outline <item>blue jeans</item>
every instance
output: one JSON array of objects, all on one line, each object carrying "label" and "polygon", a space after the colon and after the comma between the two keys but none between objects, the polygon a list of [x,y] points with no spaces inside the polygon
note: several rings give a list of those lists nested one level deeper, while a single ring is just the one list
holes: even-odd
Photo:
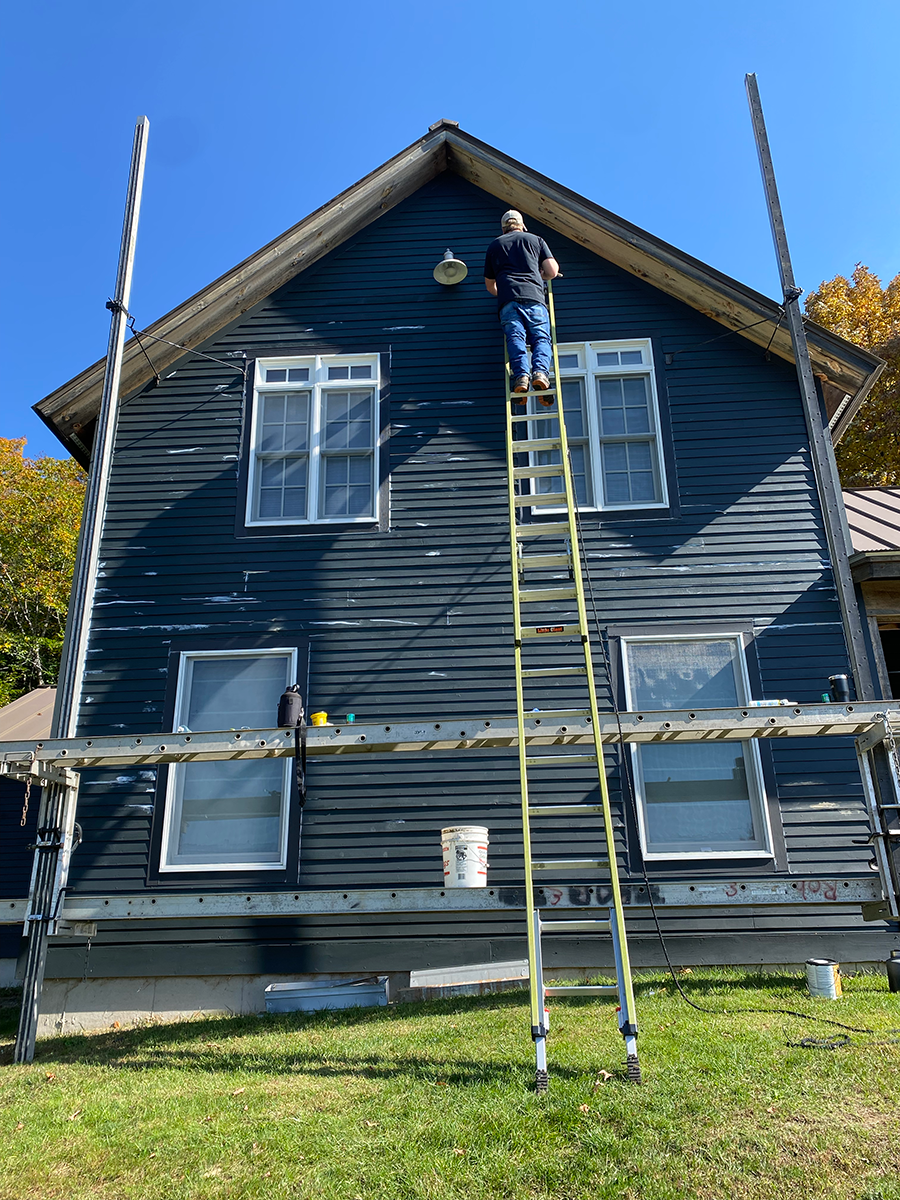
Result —
[{"label": "blue jeans", "polygon": [[[551,364],[551,345],[548,309],[541,303],[519,303],[514,301],[503,305],[499,313],[500,321],[506,340],[512,378],[540,371],[549,376]],[[526,346],[531,347],[531,368],[529,368]]]}]

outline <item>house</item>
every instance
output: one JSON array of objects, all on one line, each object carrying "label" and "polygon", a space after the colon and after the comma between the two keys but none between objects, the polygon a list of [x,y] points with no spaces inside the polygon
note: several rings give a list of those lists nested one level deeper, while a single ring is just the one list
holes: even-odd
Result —
[{"label": "house", "polygon": [[853,551],[850,564],[868,626],[881,694],[885,698],[900,699],[900,489],[889,487],[845,489],[843,493]]},{"label": "house", "polygon": [[[28,893],[40,795],[40,788],[28,789],[25,783],[0,774],[0,896],[14,898]],[[0,708],[0,742],[24,740],[41,741],[49,736],[56,692],[54,688],[37,688]],[[21,925],[0,925],[0,987],[14,986],[22,931]]]},{"label": "house", "polygon": [[[587,564],[610,662],[602,695],[622,708],[738,706],[759,698],[814,702],[849,662],[792,356],[778,305],[442,121],[416,143],[149,328],[129,345],[78,729],[83,735],[271,727],[284,685],[300,680],[311,708],[340,721],[457,718],[514,711],[501,337],[479,269],[503,211],[513,205],[548,242],[565,273],[555,290],[562,381],[573,442]],[[83,838],[70,863],[69,895],[163,895],[439,887],[441,827],[473,823],[490,827],[490,885],[521,881],[521,831],[515,754],[499,750],[325,757],[310,762],[308,805],[299,813],[286,759],[84,771],[77,817]],[[645,747],[609,755],[626,879],[721,885],[721,905],[661,912],[676,963],[798,963],[814,953],[852,961],[883,959],[896,935],[885,922],[862,923],[858,906],[836,903],[842,883],[871,880],[868,826],[853,745],[843,738]],[[47,959],[43,1028],[70,1028],[114,1015],[260,1008],[263,982],[306,976],[396,972],[522,959],[523,922],[501,912],[367,914],[337,910],[307,916],[105,922],[92,940],[53,940]],[[813,325],[809,346],[825,412],[844,428],[879,372],[878,358]],[[86,462],[98,409],[103,363],[97,363],[35,406],[66,447]],[[547,963],[553,971],[597,969],[610,961],[603,938],[559,937]],[[759,881],[791,881],[822,904],[731,907],[725,898]],[[660,948],[646,909],[636,909],[629,926],[634,963],[659,964]],[[596,787],[588,769],[572,766],[546,784],[547,799],[581,799]],[[436,284],[431,272],[448,247],[470,270],[455,287]],[[584,848],[584,826],[561,820],[553,836],[561,854]],[[622,762],[636,773],[637,810],[622,800]]]}]

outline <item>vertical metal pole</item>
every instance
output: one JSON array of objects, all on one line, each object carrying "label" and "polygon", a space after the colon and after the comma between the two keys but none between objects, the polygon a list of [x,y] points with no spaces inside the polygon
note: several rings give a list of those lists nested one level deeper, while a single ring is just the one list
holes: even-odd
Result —
[{"label": "vertical metal pole", "polygon": [[[114,297],[108,306],[112,313],[101,405],[96,428],[66,628],[52,736],[64,738],[75,736],[81,692],[115,433],[127,311],[129,303],[149,126],[147,116],[139,117],[135,130]],[[30,1062],[34,1056],[37,1022],[49,934],[55,923],[54,901],[66,883],[78,788],[52,785],[43,790],[26,928],[28,936],[22,1011],[14,1054],[15,1062]]]},{"label": "vertical metal pole", "polygon": [[799,301],[802,291],[795,283],[774,171],[755,74],[746,74],[745,83],[784,297],[784,308],[791,337],[799,385],[810,441],[811,459],[822,511],[827,542],[858,699],[874,699],[874,689],[856,595],[848,561],[849,535],[832,446],[825,429],[811,365]]}]

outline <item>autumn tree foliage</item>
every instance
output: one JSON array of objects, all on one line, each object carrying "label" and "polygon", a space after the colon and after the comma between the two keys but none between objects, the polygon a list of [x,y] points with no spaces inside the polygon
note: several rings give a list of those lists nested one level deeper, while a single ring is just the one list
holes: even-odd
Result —
[{"label": "autumn tree foliage", "polygon": [[5,704],[34,688],[56,684],[87,476],[75,461],[44,457],[32,460],[24,456],[26,439],[0,439],[0,704]]},{"label": "autumn tree foliage", "polygon": [[805,307],[807,316],[834,332],[872,351],[887,361],[887,366],[836,448],[836,456],[842,483],[846,487],[900,486],[900,273],[883,289],[878,277],[863,264],[858,264],[850,280],[840,275],[824,283],[807,297]]}]

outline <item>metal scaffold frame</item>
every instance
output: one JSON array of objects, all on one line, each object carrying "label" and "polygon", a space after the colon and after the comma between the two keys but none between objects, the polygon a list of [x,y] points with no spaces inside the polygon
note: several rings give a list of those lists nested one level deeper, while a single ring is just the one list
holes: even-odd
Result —
[{"label": "metal scaffold frame", "polygon": [[[605,745],[684,741],[853,737],[860,765],[864,801],[872,832],[872,850],[879,871],[870,878],[755,880],[652,884],[654,903],[667,906],[822,904],[862,904],[869,919],[900,920],[900,837],[894,828],[900,815],[900,784],[895,737],[900,727],[900,713],[887,710],[883,701],[714,710],[645,712],[600,713],[601,735]],[[56,886],[48,913],[36,913],[27,898],[0,901],[0,924],[47,921],[50,932],[61,932],[66,922],[197,917],[324,915],[343,912],[454,911],[509,911],[525,907],[523,887],[454,890],[435,888],[365,889],[338,891],[228,891],[97,896],[66,893]],[[57,792],[62,809],[74,815],[80,770],[98,767],[294,756],[293,730],[275,729],[103,736],[0,743],[0,774]],[[518,746],[518,724],[515,715],[469,720],[451,717],[442,720],[313,727],[308,730],[308,755],[319,756],[509,749]],[[529,714],[523,723],[527,746],[576,748],[595,741],[591,718],[565,711]],[[609,905],[604,884],[591,889],[579,886],[538,889],[537,907],[580,908]],[[622,882],[625,907],[645,907],[649,902],[646,885]],[[71,828],[58,847],[66,859],[71,852]]]}]

